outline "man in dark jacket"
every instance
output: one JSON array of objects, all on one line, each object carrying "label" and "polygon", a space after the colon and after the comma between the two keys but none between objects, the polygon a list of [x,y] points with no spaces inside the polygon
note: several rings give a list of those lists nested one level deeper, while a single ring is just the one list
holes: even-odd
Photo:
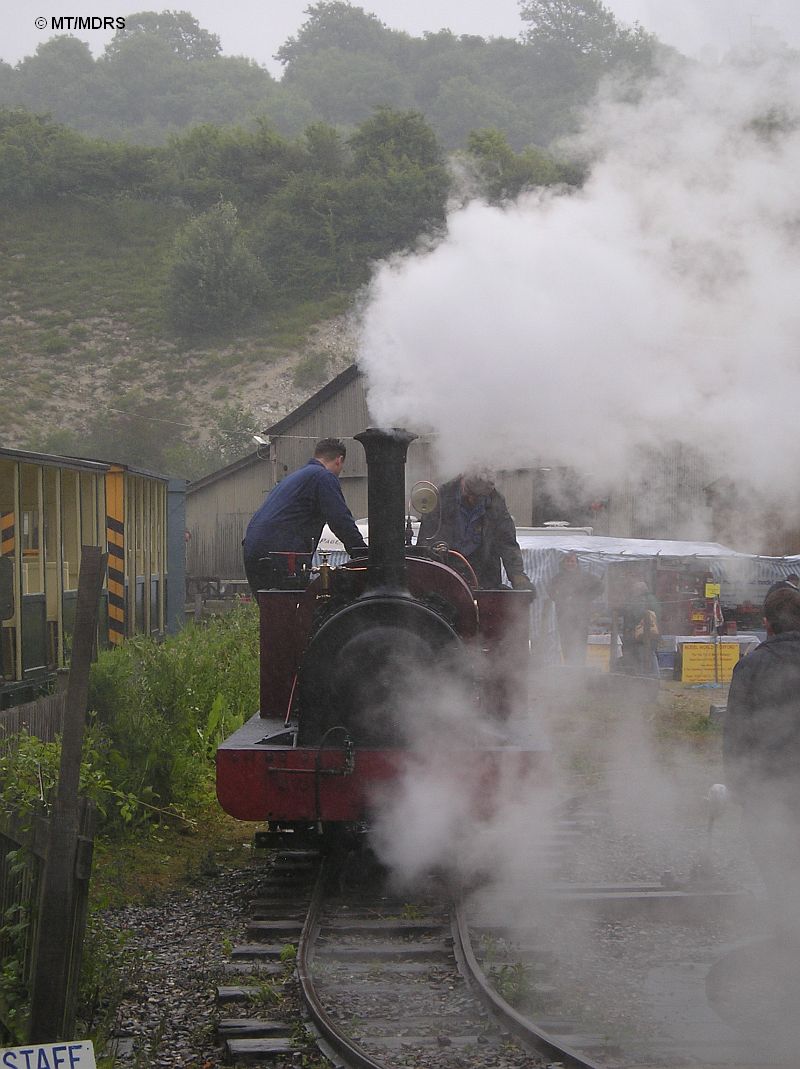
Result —
[{"label": "man in dark jacket", "polygon": [[585,664],[591,603],[603,590],[603,581],[580,567],[577,554],[571,551],[562,557],[558,572],[551,582],[547,591],[548,595],[555,604],[558,630],[563,659],[567,665],[581,666]]},{"label": "man in dark jacket", "polygon": [[775,788],[795,792],[800,803],[800,592],[786,588],[777,590],[766,598],[764,608],[767,639],[735,666],[729,692],[723,739],[723,749],[728,785],[743,797]]},{"label": "man in dark jacket", "polygon": [[730,687],[723,733],[723,757],[727,782],[735,799],[741,803],[752,852],[784,926],[800,934],[800,720],[800,592],[784,587],[767,596],[764,606],[767,639],[735,665]]},{"label": "man in dark jacket", "polygon": [[276,484],[249,523],[243,542],[245,571],[252,591],[267,589],[276,581],[279,568],[276,559],[270,560],[270,553],[288,554],[286,561],[289,571],[294,571],[295,555],[308,564],[318,544],[325,522],[351,555],[366,553],[366,544],[344,499],[339,480],[346,456],[346,447],[339,439],[327,438],[317,442],[312,459],[305,465]]},{"label": "man in dark jacket", "polygon": [[487,589],[502,588],[501,561],[513,589],[533,590],[532,584],[525,572],[514,523],[503,497],[495,488],[491,477],[485,472],[473,472],[458,476],[440,487],[438,504],[435,510],[423,516],[417,538],[417,545],[429,547],[441,543],[465,557],[475,572],[479,587]]}]

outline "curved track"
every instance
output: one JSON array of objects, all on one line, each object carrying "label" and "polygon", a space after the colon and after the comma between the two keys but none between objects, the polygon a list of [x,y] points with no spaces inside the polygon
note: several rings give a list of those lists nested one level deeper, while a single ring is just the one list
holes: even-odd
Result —
[{"label": "curved track", "polygon": [[[286,946],[296,946],[296,974],[312,1027],[308,1030],[247,1015],[220,1023],[232,1061],[265,1062],[280,1054],[307,1054],[313,1041],[334,1064],[359,1069],[386,1069],[403,1066],[450,1069],[467,1064],[493,1064],[509,1069],[557,1064],[575,1069],[620,1069],[624,1067],[703,1066],[709,1069],[795,1069],[797,1062],[772,1043],[726,1031],[705,988],[704,948],[694,926],[720,911],[739,907],[736,892],[656,885],[551,886],[558,919],[547,934],[534,927],[513,929],[495,922],[492,914],[457,901],[442,883],[433,878],[410,902],[389,893],[379,872],[360,856],[344,865],[321,861],[314,853],[279,854],[270,869],[264,896],[256,903],[249,929],[250,942],[234,949],[232,971],[247,973],[256,983],[220,990],[226,1000],[252,999],[259,984],[269,986],[272,976],[287,975]],[[655,1037],[645,1016],[626,1035],[601,1023],[599,1015],[580,1003],[569,983],[562,985],[561,938],[570,925],[591,925],[616,929],[625,925],[654,933],[659,927],[691,933],[681,961],[654,963],[656,971],[672,968],[686,995],[686,965],[695,972],[692,1013],[676,1014],[673,1028]],[[730,984],[719,966],[709,974],[730,1002]],[[525,980],[514,998],[499,980],[512,975]],[[724,946],[710,950],[724,964]],[[672,996],[663,989],[664,1008]]]}]

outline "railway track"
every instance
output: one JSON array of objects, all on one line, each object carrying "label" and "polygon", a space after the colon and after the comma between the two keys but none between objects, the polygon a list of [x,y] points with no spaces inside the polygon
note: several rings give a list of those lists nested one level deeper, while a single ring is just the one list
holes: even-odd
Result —
[{"label": "railway track", "polygon": [[[341,869],[311,853],[289,852],[276,856],[262,897],[254,904],[246,943],[232,949],[231,984],[219,989],[219,1001],[237,1008],[219,1027],[232,1063],[268,1063],[320,1049],[334,1065],[364,1069],[406,1066],[445,1069],[490,1065],[506,1068],[548,1066],[596,1069],[697,1067],[727,1069],[797,1069],[796,1055],[764,1035],[745,1034],[720,1008],[735,1017],[731,981],[725,970],[729,949],[717,928],[710,937],[705,922],[710,915],[718,922],[742,908],[743,897],[730,889],[666,884],[563,884],[554,875],[535,923],[498,923],[497,917],[516,916],[497,896],[488,904],[475,897],[454,902],[441,881],[433,878],[409,900],[391,893],[374,871],[362,873],[357,864]],[[272,1020],[264,993],[296,963],[297,976],[310,1023],[307,1029]],[[644,991],[638,965],[652,950],[652,933],[657,929],[674,949],[663,961],[646,963],[651,991]],[[572,808],[556,831],[554,858],[564,853],[586,818]],[[593,949],[582,958],[569,943],[568,933],[581,930]],[[609,999],[622,999],[628,990],[633,1009],[604,1018]],[[608,997],[589,989],[602,986],[604,975],[609,977]],[[619,990],[611,984],[610,968],[618,973]],[[614,951],[622,940],[622,961]],[[705,990],[708,976],[715,990]],[[738,964],[741,950],[730,955]]]}]

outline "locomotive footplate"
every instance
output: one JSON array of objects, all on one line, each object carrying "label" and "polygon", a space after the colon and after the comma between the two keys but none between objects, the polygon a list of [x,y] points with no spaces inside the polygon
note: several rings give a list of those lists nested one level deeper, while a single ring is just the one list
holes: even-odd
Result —
[{"label": "locomotive footplate", "polygon": [[332,730],[325,746],[297,746],[294,728],[256,715],[219,746],[217,753],[217,796],[224,810],[237,819],[272,822],[358,822],[369,818],[377,796],[410,769],[430,768],[437,776],[448,770],[461,781],[473,784],[475,815],[487,815],[499,791],[514,790],[524,782],[548,783],[549,752],[534,746],[501,745],[495,736],[493,744],[476,749],[461,748],[443,749],[432,762],[431,754],[402,749],[354,749],[345,731]]}]

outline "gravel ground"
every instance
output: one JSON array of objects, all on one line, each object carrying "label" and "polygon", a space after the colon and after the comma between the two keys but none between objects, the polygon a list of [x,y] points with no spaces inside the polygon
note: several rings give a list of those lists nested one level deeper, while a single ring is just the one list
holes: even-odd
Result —
[{"label": "gravel ground", "polygon": [[[667,889],[742,891],[742,897],[713,907],[718,911],[694,921],[658,920],[635,914],[620,920],[603,919],[584,907],[552,911],[535,898],[476,897],[476,921],[507,915],[518,925],[530,924],[541,947],[552,952],[555,963],[548,979],[558,994],[554,1013],[569,1005],[581,1023],[581,1030],[604,1037],[603,1066],[743,1066],[758,1053],[750,1051],[738,1023],[707,995],[706,980],[713,966],[741,946],[760,945],[771,933],[762,884],[750,858],[742,830],[739,807],[731,802],[710,827],[707,789],[722,778],[718,762],[687,756],[666,771],[623,763],[608,769],[602,793],[589,796],[585,810],[573,814],[584,829],[573,852],[561,860],[558,879],[576,884],[661,884]],[[514,958],[514,930],[509,928],[509,957]],[[746,996],[738,992],[739,1006]]]},{"label": "gravel ground", "polygon": [[[232,945],[243,941],[251,900],[257,896],[264,879],[264,860],[244,861],[239,865],[199,877],[194,887],[166,894],[156,905],[133,906],[104,913],[101,922],[108,928],[125,934],[124,952],[128,982],[115,1021],[117,1065],[139,1069],[214,1069],[224,1064],[223,1049],[215,1040],[215,1022],[219,1016],[233,1016],[232,1012],[220,1009],[215,1003],[216,987],[237,982],[223,972]],[[297,1012],[296,992],[292,981],[286,987],[285,1012],[292,1018]],[[275,1069],[286,1069],[281,1062],[275,1062]],[[298,1058],[284,1064],[299,1066]],[[270,1016],[281,1017],[280,1009]]]}]

